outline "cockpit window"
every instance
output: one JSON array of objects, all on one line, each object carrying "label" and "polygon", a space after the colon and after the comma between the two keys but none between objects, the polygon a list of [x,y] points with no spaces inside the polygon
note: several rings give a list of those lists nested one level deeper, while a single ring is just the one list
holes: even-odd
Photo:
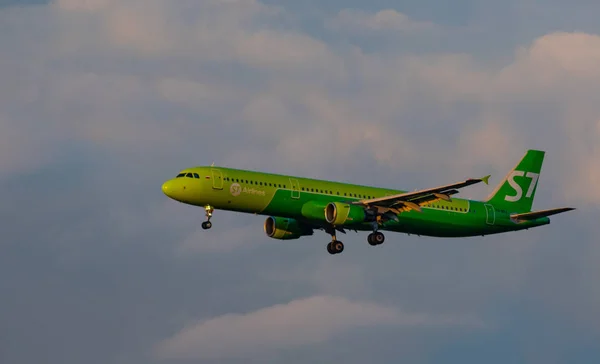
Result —
[{"label": "cockpit window", "polygon": [[199,175],[197,173],[193,173],[194,177],[194,178],[199,179]]},{"label": "cockpit window", "polygon": [[194,178],[193,177],[192,173],[188,173],[187,172],[186,177],[190,178]]},{"label": "cockpit window", "polygon": [[177,175],[176,178],[180,178],[185,176],[185,173],[181,173]]}]

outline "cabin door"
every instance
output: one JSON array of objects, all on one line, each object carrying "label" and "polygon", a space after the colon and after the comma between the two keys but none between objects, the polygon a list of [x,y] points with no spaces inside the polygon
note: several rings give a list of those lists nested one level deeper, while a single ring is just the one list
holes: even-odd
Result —
[{"label": "cabin door", "polygon": [[216,169],[211,169],[212,175],[212,185],[213,189],[217,189],[219,190],[223,189],[223,176],[221,171]]},{"label": "cabin door", "polygon": [[291,197],[294,199],[299,199],[300,197],[300,189],[298,180],[294,178],[290,178],[291,188]]},{"label": "cabin door", "polygon": [[495,210],[493,206],[494,205],[486,204],[485,203],[486,217],[486,223],[489,225],[494,225],[495,221]]}]

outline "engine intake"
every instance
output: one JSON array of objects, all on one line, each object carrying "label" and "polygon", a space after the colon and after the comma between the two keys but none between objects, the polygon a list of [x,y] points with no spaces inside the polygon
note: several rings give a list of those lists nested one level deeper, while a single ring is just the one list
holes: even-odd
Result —
[{"label": "engine intake", "polygon": [[325,218],[328,223],[336,226],[360,224],[366,222],[371,222],[376,220],[376,215],[373,211],[365,209],[363,206],[353,205],[337,202],[332,202],[327,205],[325,209]]},{"label": "engine intake", "polygon": [[313,235],[313,229],[301,223],[294,219],[289,218],[275,217],[270,217],[266,218],[264,225],[264,231],[268,237],[281,240],[288,240],[297,239],[303,236]]}]

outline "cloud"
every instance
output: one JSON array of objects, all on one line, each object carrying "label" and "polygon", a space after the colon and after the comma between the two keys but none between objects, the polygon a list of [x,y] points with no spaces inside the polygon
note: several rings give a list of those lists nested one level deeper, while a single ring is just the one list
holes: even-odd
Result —
[{"label": "cloud", "polygon": [[[5,143],[2,170],[13,171],[37,158],[56,158],[61,141],[84,140],[106,146],[152,152],[151,143],[165,149],[175,145],[193,146],[186,141],[193,133],[210,128],[226,139],[228,134],[252,136],[255,148],[240,153],[233,147],[223,154],[223,160],[260,160],[274,152],[282,157],[278,169],[292,162],[301,171],[364,159],[392,169],[421,165],[425,170],[441,167],[447,178],[462,178],[473,170],[473,165],[492,166],[495,174],[505,175],[507,164],[506,142],[523,151],[533,144],[546,149],[555,139],[554,147],[578,162],[567,166],[570,175],[581,175],[564,191],[567,197],[588,200],[578,192],[596,180],[596,157],[598,109],[591,96],[598,90],[598,35],[560,32],[545,35],[518,49],[513,60],[503,67],[494,67],[468,54],[439,53],[395,55],[334,46],[290,25],[286,10],[254,1],[167,2],[163,1],[57,0],[43,19],[49,24],[45,46],[54,50],[48,59],[63,59],[64,67],[51,66],[53,62],[13,66],[13,75],[35,67],[38,77],[16,82],[13,92],[20,95],[2,115],[3,135],[22,135],[42,117],[49,128],[34,143]],[[414,23],[393,9],[371,14],[346,8],[336,17],[387,33]],[[26,123],[16,119],[15,104],[25,109],[34,102],[39,102]],[[530,119],[547,120],[542,134]],[[438,143],[431,144],[430,129],[443,136]],[[128,67],[128,57],[134,57],[139,67]],[[453,155],[444,152],[459,144]],[[100,32],[86,31],[88,24]]]},{"label": "cloud", "polygon": [[[152,344],[176,331],[166,316],[200,318],[158,346],[163,358],[229,356],[247,357],[278,349],[302,350],[310,360],[331,353],[331,341],[342,342],[346,362],[362,351],[370,361],[395,357],[398,340],[431,353],[465,344],[495,350],[496,336],[455,334],[457,325],[480,326],[476,318],[437,314],[458,309],[476,313],[506,311],[515,323],[503,321],[502,339],[523,335],[524,346],[533,337],[546,337],[538,322],[576,339],[598,337],[597,309],[598,290],[581,277],[598,276],[595,224],[600,182],[599,36],[593,33],[536,31],[534,37],[509,39],[517,31],[487,27],[484,46],[411,16],[412,12],[343,10],[324,28],[320,1],[315,25],[304,21],[308,14],[289,11],[300,1],[281,8],[257,1],[57,0],[50,5],[0,9],[0,40],[9,50],[0,54],[0,182],[3,188],[4,239],[0,285],[10,299],[0,318],[15,343],[2,348],[9,361],[39,362],[40,351],[48,362],[112,361],[124,350],[136,361]],[[295,245],[269,241],[261,230],[264,218],[216,212],[213,231],[198,230],[203,210],[172,202],[160,193],[160,184],[183,167],[214,162],[234,167],[401,188],[420,188],[491,173],[498,182],[530,146],[548,150],[539,195],[539,209],[560,204],[590,207],[583,213],[558,216],[570,229],[547,228],[502,236],[451,241],[390,235],[383,250],[371,250],[361,234],[343,236],[349,248],[342,258],[332,261],[323,248],[328,238],[324,232]],[[453,339],[424,337],[414,333],[424,326],[451,327]],[[379,334],[376,348],[351,345],[363,341],[360,328]],[[553,355],[563,347],[579,353],[578,346],[548,339]],[[368,45],[349,42],[345,35],[367,35]],[[553,293],[566,291],[577,300],[562,300]],[[79,333],[95,326],[93,339]],[[583,326],[593,333],[584,335],[573,326]],[[507,44],[515,48],[513,53],[503,53]],[[188,320],[177,318],[177,330]],[[59,338],[51,328],[64,328]],[[291,294],[309,298],[292,301]],[[174,257],[173,250],[190,259]],[[78,350],[60,350],[68,344]],[[473,196],[471,188],[460,195]],[[566,259],[564,242],[570,242]]]},{"label": "cloud", "polygon": [[[283,29],[275,25],[285,16],[283,10],[275,6],[268,6],[255,0],[243,1],[229,1],[215,0],[173,3],[165,0],[127,0],[118,2],[106,0],[60,0],[55,3],[56,7],[70,19],[82,19],[81,11],[86,11],[98,28],[99,38],[94,39],[94,43],[125,52],[135,52],[142,55],[192,57],[198,61],[211,62],[238,62],[244,65],[272,70],[296,70],[320,68],[324,67],[330,69],[334,57],[325,43],[301,33]],[[84,37],[72,36],[69,32],[64,32],[64,38],[76,43],[72,47],[88,47],[90,33]]]},{"label": "cloud", "polygon": [[326,23],[330,28],[338,30],[347,30],[352,32],[359,31],[373,31],[380,32],[385,31],[412,32],[429,30],[433,30],[437,27],[431,22],[417,21],[410,19],[408,16],[393,9],[385,9],[373,14],[363,11],[355,9],[343,9],[332,19]]},{"label": "cloud", "polygon": [[252,356],[270,351],[304,346],[325,341],[342,332],[353,329],[376,326],[438,327],[453,326],[466,326],[480,328],[483,324],[478,319],[467,317],[403,313],[392,307],[388,307],[368,302],[352,301],[340,297],[330,296],[314,296],[265,308],[245,314],[228,314],[191,325],[173,337],[159,344],[156,349],[157,355],[163,358],[212,358]]}]

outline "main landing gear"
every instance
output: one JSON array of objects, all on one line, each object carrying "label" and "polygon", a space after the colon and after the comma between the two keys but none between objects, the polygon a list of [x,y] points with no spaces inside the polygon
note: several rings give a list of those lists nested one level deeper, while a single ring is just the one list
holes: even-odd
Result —
[{"label": "main landing gear", "polygon": [[329,254],[334,255],[343,252],[344,248],[344,244],[340,241],[337,240],[335,230],[331,229],[332,230],[328,231],[332,236],[332,242],[328,243],[326,247]]},{"label": "main landing gear", "polygon": [[376,246],[381,244],[385,241],[385,237],[383,233],[376,231],[377,232],[370,233],[367,238],[368,243],[372,246]]},{"label": "main landing gear", "polygon": [[201,226],[202,226],[203,229],[209,229],[212,227],[212,223],[210,221],[214,209],[212,206],[208,205],[206,207],[205,205],[205,210],[206,214],[205,215],[207,219],[207,221],[204,221]]}]

